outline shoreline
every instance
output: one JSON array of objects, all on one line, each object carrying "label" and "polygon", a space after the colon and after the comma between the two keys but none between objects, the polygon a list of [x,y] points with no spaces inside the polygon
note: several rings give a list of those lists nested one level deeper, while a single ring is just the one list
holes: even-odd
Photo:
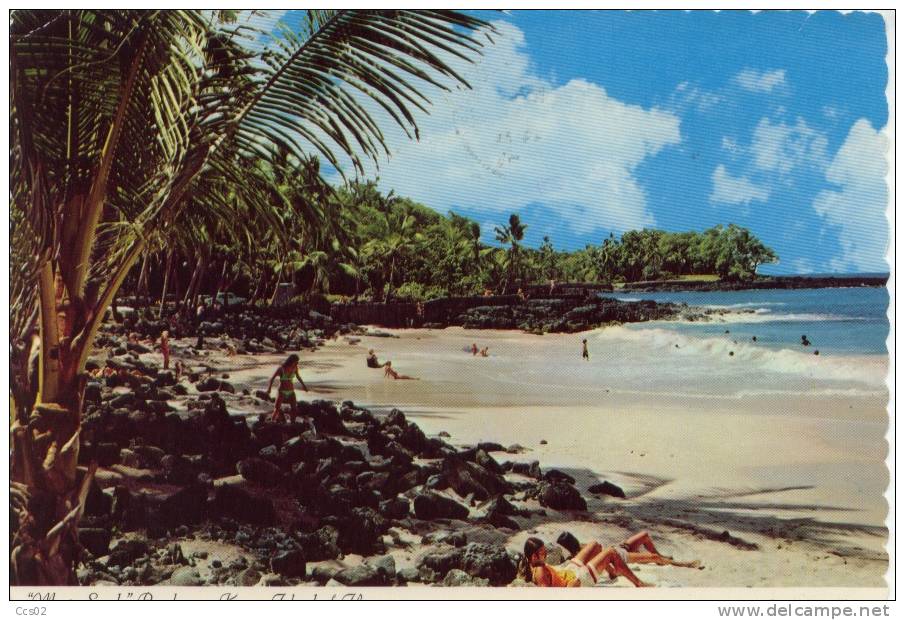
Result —
[{"label": "shoreline", "polygon": [[[329,342],[312,355],[303,355],[302,374],[312,391],[301,399],[351,400],[382,416],[397,406],[430,437],[451,436],[448,440],[461,449],[481,442],[520,443],[528,448],[522,455],[491,454],[500,461],[539,462],[544,470],[555,467],[573,477],[591,512],[577,520],[567,515],[527,522],[523,530],[505,539],[506,548],[517,549],[529,531],[553,541],[559,531],[570,530],[581,540],[602,537],[613,541],[643,527],[676,556],[702,557],[706,570],[674,572],[659,568],[640,567],[639,576],[666,585],[694,587],[796,585],[883,587],[887,562],[885,552],[885,463],[877,448],[885,443],[885,402],[880,398],[811,397],[791,403],[785,395],[755,405],[743,399],[718,399],[716,404],[699,397],[677,398],[665,403],[662,396],[612,395],[611,403],[592,405],[596,395],[569,391],[570,404],[551,405],[560,395],[532,402],[544,389],[483,393],[489,386],[462,375],[463,365],[501,360],[472,358],[458,346],[478,336],[491,343],[491,355],[498,355],[507,340],[574,340],[577,334],[536,336],[517,332],[477,331],[449,328],[441,330],[394,330],[395,339],[361,336]],[[229,360],[212,355],[238,388],[260,386],[283,355],[257,355]],[[386,381],[379,370],[365,368],[364,353],[370,347],[393,359],[396,368],[419,377],[418,381]],[[587,496],[587,486],[605,479],[623,487],[627,500]],[[758,546],[755,552],[726,542],[732,538]],[[243,411],[250,419],[268,409],[265,405]],[[397,566],[414,560],[416,553],[397,558]],[[473,393],[462,399],[461,386],[472,385]],[[437,363],[448,376],[437,378]]]},{"label": "shoreline", "polygon": [[690,291],[735,291],[773,289],[805,289],[871,287],[886,287],[889,279],[889,275],[881,276],[870,275],[862,276],[858,275],[850,276],[845,275],[831,276],[807,276],[794,275],[790,276],[761,276],[752,281],[694,280],[672,280],[626,283],[614,292],[667,292]]}]

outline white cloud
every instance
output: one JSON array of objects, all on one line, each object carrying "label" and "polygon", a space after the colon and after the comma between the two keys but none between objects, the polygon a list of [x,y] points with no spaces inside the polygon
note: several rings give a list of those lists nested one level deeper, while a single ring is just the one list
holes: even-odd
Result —
[{"label": "white cloud", "polygon": [[764,202],[769,198],[770,193],[768,189],[756,185],[745,177],[733,177],[721,163],[715,170],[712,176],[713,188],[710,198],[711,202],[726,204],[742,204],[746,205],[753,201]]},{"label": "white cloud", "polygon": [[852,126],[844,143],[835,156],[826,171],[826,179],[839,189],[820,191],[814,203],[814,210],[829,223],[838,227],[842,253],[831,262],[830,266],[835,270],[886,271],[889,265],[884,260],[888,241],[888,223],[886,214],[889,198],[886,182],[888,141],[884,131],[875,131],[867,119],[860,119]]},{"label": "white cloud", "polygon": [[743,88],[750,91],[755,92],[767,93],[772,92],[775,88],[785,86],[786,84],[785,76],[786,72],[782,69],[777,70],[760,72],[753,69],[745,69],[735,76],[735,81]]},{"label": "white cloud", "polygon": [[725,97],[720,94],[705,90],[685,80],[679,84],[670,96],[670,107],[680,111],[690,106],[696,108],[698,112],[707,112],[713,108],[725,103]]},{"label": "white cloud", "polygon": [[827,139],[822,133],[811,128],[803,119],[799,118],[795,125],[789,125],[782,121],[774,125],[768,118],[763,118],[758,124],[754,131],[751,149],[754,154],[754,165],[760,170],[777,172],[783,174],[787,174],[803,166],[825,167],[827,161]]},{"label": "white cloud", "polygon": [[647,158],[680,141],[679,119],[670,112],[626,104],[613,98],[600,86],[579,78],[558,87],[534,72],[521,29],[500,21],[495,44],[484,48],[484,55],[474,64],[455,61],[454,65],[473,87],[441,94],[431,91],[430,115],[417,115],[421,136],[420,142],[410,141],[390,129],[392,123],[382,118],[392,155],[390,161],[379,165],[380,186],[422,202],[442,212],[452,208],[481,209],[488,220],[538,202],[550,211],[550,218],[583,233],[606,229],[624,230],[656,223],[646,204],[645,192],[635,178],[635,170]]}]

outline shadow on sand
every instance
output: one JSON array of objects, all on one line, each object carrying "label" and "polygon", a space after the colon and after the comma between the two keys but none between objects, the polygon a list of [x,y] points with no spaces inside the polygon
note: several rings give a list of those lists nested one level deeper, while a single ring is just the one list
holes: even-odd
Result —
[{"label": "shadow on sand", "polygon": [[[587,500],[589,519],[618,525],[629,532],[645,529],[653,525],[672,527],[697,537],[725,543],[744,550],[758,550],[757,537],[809,543],[817,549],[843,557],[882,561],[888,561],[887,553],[878,550],[885,546],[888,528],[849,521],[830,521],[819,517],[824,512],[859,512],[856,508],[820,504],[782,503],[782,493],[813,488],[809,486],[793,486],[777,488],[745,488],[684,497],[652,497],[653,492],[669,484],[673,480],[632,472],[613,472],[609,479],[618,481],[626,492],[626,499],[591,494],[587,488],[609,477],[587,469],[558,468],[575,479],[575,485]],[[858,546],[852,542],[853,535],[876,539],[876,550]],[[530,527],[557,520],[555,511],[548,511],[547,517],[532,517],[526,525]],[[563,520],[585,520],[574,513],[562,513]],[[743,501],[738,499],[758,495],[767,496],[761,500]],[[786,511],[797,513],[795,517],[783,517],[780,513]],[[802,513],[815,513],[815,516],[797,516]]]}]

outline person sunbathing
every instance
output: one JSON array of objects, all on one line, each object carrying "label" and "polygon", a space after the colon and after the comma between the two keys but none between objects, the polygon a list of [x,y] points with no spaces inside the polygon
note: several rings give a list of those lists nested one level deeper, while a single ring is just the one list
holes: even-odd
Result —
[{"label": "person sunbathing", "polygon": [[628,563],[667,565],[692,568],[700,567],[699,561],[679,562],[658,552],[648,532],[642,531],[613,547],[603,547],[599,542],[593,542],[584,546],[570,559],[556,566],[546,564],[547,550],[542,540],[533,537],[526,540],[521,571],[524,579],[540,587],[585,587],[594,586],[603,574],[612,580],[620,576],[627,578],[635,587],[649,587],[653,585],[642,582],[629,568]]},{"label": "person sunbathing", "polygon": [[399,374],[392,368],[390,360],[384,364],[385,370],[385,377],[390,377],[396,380],[416,380],[416,378],[414,377]]}]

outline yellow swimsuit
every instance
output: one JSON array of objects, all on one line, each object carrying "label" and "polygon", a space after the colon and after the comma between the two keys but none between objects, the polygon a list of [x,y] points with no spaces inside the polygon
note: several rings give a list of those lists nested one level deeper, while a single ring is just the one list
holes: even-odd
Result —
[{"label": "yellow swimsuit", "polygon": [[573,583],[578,580],[577,576],[570,570],[549,565],[545,565],[544,569],[548,574],[550,578],[550,587],[568,587]]}]

